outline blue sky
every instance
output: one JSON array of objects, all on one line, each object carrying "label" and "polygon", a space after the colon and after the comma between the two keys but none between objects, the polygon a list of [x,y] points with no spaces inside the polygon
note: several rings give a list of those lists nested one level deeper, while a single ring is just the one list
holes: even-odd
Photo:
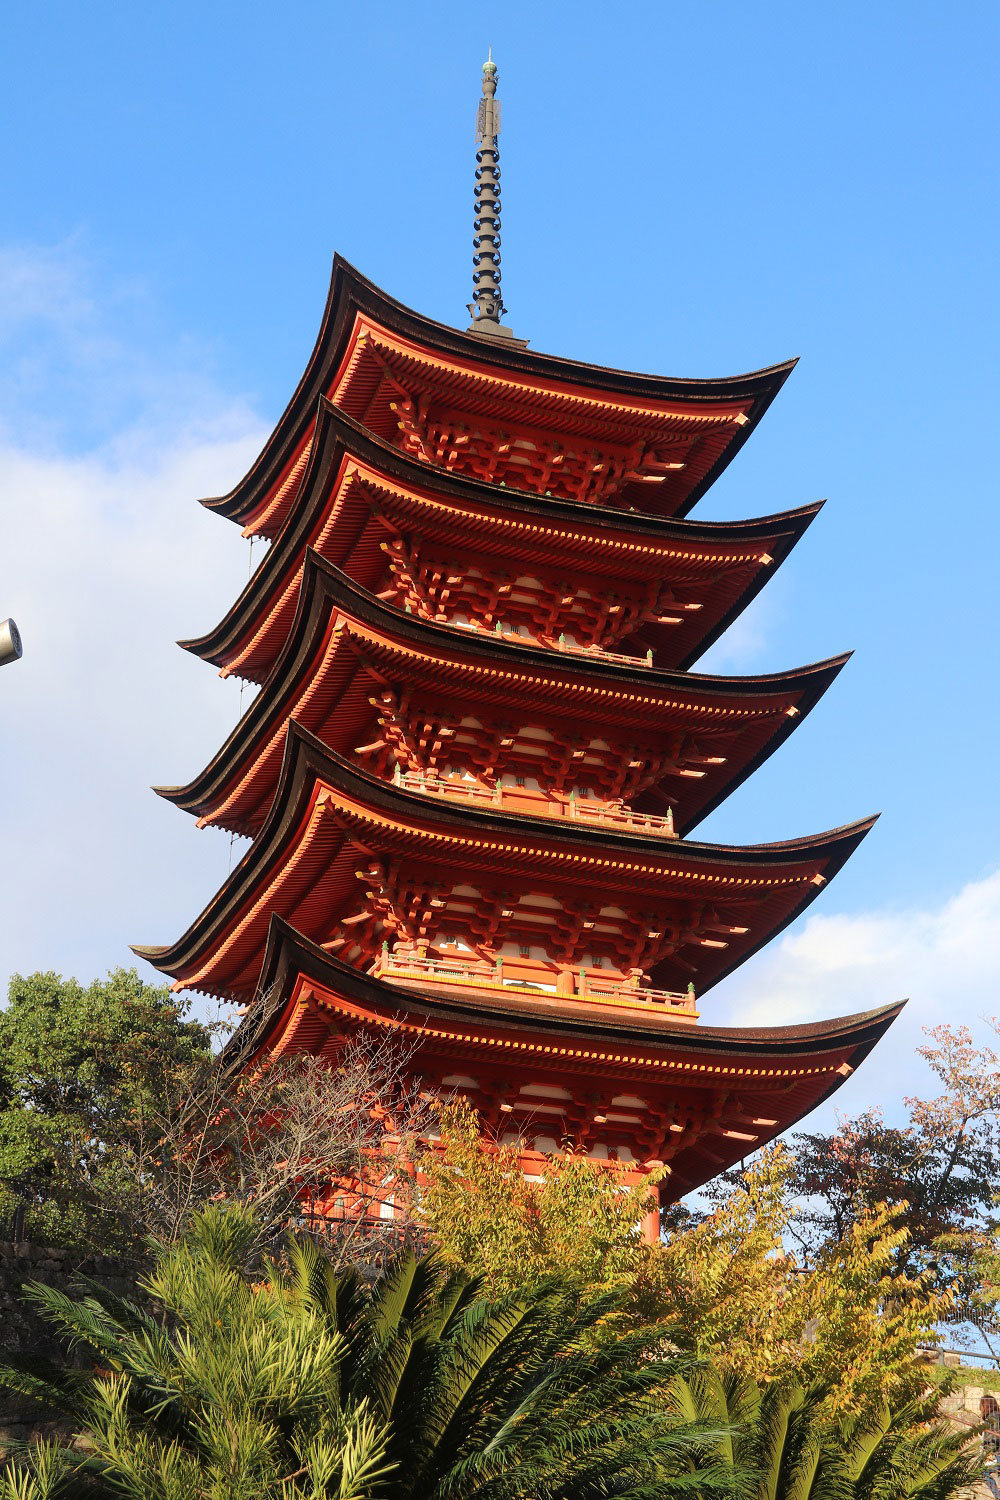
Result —
[{"label": "blue sky", "polygon": [[998,1010],[997,521],[996,63],[1000,15],[994,3],[914,4],[511,4],[476,6],[174,3],[167,7],[39,3],[5,10],[0,82],[0,613],[13,613],[25,634],[26,659],[0,677],[0,839],[6,872],[0,971],[52,967],[87,977],[128,959],[127,944],[175,938],[227,873],[229,845],[151,795],[150,783],[187,781],[221,742],[239,711],[238,689],[171,645],[216,623],[246,577],[247,551],[235,528],[200,511],[196,497],[228,489],[248,466],[295,385],[316,334],[334,249],[411,307],[462,326],[469,290],[474,116],[480,63],[492,43],[503,98],[504,284],[512,325],[538,349],[624,367],[682,375],[728,375],[798,354],[802,360],[770,414],[698,512],[715,518],[761,514],[828,496],[828,506],[771,586],[704,663],[732,673],[778,670],[854,647],[856,655],[824,701],[783,750],[702,827],[705,837],[756,843],[819,830],[880,809],[881,823],[806,920],[704,1002],[706,1020],[804,1020],[913,996],[908,1022],[841,1096],[851,1106],[901,1092],[919,1025]]}]

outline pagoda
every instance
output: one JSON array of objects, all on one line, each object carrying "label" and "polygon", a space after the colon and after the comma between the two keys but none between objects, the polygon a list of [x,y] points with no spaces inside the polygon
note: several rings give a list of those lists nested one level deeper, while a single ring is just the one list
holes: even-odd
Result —
[{"label": "pagoda", "polygon": [[319,338],[297,391],[249,474],[227,495],[203,503],[270,546],[243,592],[215,629],[183,646],[260,689],[224,745],[188,785],[156,789],[198,820],[252,841],[216,896],[175,944],[135,950],[185,988],[245,1009],[227,1054],[233,1068],[299,1049],[332,1060],[356,1029],[393,1030],[413,1040],[412,1066],[429,1092],[471,1100],[492,1138],[518,1145],[526,1172],[539,1171],[547,1154],[569,1150],[625,1165],[630,1181],[666,1165],[662,1201],[684,1195],[802,1118],[851,1074],[896,1016],[899,1006],[816,1024],[746,1030],[702,1024],[706,993],[804,911],[868,832],[872,818],[816,836],[741,848],[699,841],[691,833],[795,729],[844,666],[845,656],[777,674],[737,678],[691,668],[764,585],[818,513],[815,505],[739,523],[698,522],[689,513],[749,437],[795,362],[724,380],[657,379],[535,353],[507,327],[500,285],[497,68],[485,64],[478,118],[473,300],[465,332],[435,323],[394,301],[337,257]]}]

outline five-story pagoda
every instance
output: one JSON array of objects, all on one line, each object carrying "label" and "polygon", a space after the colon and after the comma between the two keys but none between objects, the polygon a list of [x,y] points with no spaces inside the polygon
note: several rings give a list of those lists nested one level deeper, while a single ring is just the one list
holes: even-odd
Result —
[{"label": "five-story pagoda", "polygon": [[271,545],[241,596],[214,630],[185,647],[261,690],[217,755],[189,785],[158,790],[199,820],[253,839],[219,893],[174,945],[138,951],[184,987],[250,1008],[229,1049],[235,1065],[298,1048],[332,1059],[354,1028],[391,1028],[417,1040],[412,1063],[428,1089],[468,1096],[495,1137],[520,1142],[526,1171],[545,1153],[570,1148],[642,1173],[667,1163],[670,1199],[689,1191],[801,1118],[849,1075],[889,1025],[899,1007],[814,1025],[736,1031],[700,1024],[701,996],[802,912],[866,834],[872,820],[794,841],[737,848],[691,840],[691,830],[783,742],[837,675],[846,657],[770,676],[729,678],[690,669],[769,578],[817,513],[817,505],[738,524],[697,522],[687,515],[747,438],[788,375],[791,363],[727,380],[667,380],[533,354],[501,321],[497,69],[486,63],[479,112],[472,326],[462,333],[409,312],[337,258],[319,339],[298,389],[252,470],[230,494],[206,504]]}]

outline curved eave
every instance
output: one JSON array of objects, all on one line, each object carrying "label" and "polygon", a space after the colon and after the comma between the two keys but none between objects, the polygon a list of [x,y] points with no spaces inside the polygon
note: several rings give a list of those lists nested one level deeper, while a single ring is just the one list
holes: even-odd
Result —
[{"label": "curved eave", "polygon": [[395,483],[403,493],[422,494],[488,514],[520,515],[538,525],[556,527],[576,526],[585,531],[604,530],[613,535],[654,545],[746,545],[767,543],[774,561],[760,567],[723,616],[699,639],[679,665],[683,669],[707,650],[749,603],[772,576],[822,508],[822,501],[784,512],[740,522],[691,522],[532,494],[424,465],[385,443],[328,401],[321,397],[316,436],[291,513],[241,594],[217,626],[202,636],[179,641],[183,649],[221,667],[251,630],[273,595],[296,566],[328,500],[330,487],[346,459],[365,465]]},{"label": "curved eave", "polygon": [[667,1016],[648,1018],[638,1012],[553,999],[543,1010],[535,998],[525,1004],[522,1016],[512,1011],[510,998],[463,1000],[461,996],[440,997],[392,984],[347,965],[311,941],[278,916],[272,916],[261,973],[262,1018],[258,1024],[240,1025],[222,1052],[224,1058],[246,1048],[248,1040],[258,1052],[270,1044],[296,978],[302,976],[373,1008],[390,1003],[401,1016],[434,1016],[451,1021],[488,1020],[491,1024],[515,1031],[527,1024],[541,1032],[576,1038],[596,1036],[694,1055],[707,1048],[724,1057],[778,1058],[848,1045],[863,1059],[905,1007],[905,1001],[830,1020],[778,1027],[729,1028],[677,1022]]},{"label": "curved eave", "polygon": [[592,365],[483,340],[420,315],[384,293],[337,254],[334,260],[330,287],[317,342],[298,387],[252,469],[229,494],[202,502],[207,508],[241,524],[258,508],[305,434],[314,416],[316,402],[341,360],[357,314],[367,315],[395,334],[429,350],[497,375],[507,374],[529,378],[541,385],[572,386],[591,397],[606,394],[644,402],[750,402],[747,418],[716,463],[688,495],[678,514],[685,514],[708,489],[749,436],[798,361],[791,360],[750,373],[722,379],[665,378]]},{"label": "curved eave", "polygon": [[[277,917],[271,921],[261,977],[262,999],[242,1021],[222,1051],[221,1065],[228,1074],[238,1073],[271,1051],[325,1051],[328,1041],[363,1029],[400,1033],[416,1046],[408,1067],[433,1089],[443,1070],[460,1057],[491,1072],[516,1058],[518,1070],[537,1080],[548,1077],[570,1087],[635,1087],[648,1097],[647,1108],[672,1110],[679,1118],[699,1092],[712,1097],[722,1082],[732,1103],[721,1110],[718,1134],[701,1135],[672,1154],[664,1201],[676,1200],[736,1163],[747,1150],[746,1117],[758,1108],[770,1123],[754,1121],[753,1150],[791,1128],[826,1099],[860,1066],[903,1008],[898,1004],[818,1023],[777,1028],[751,1029],[678,1026],[663,1018],[649,1018],[557,1001],[518,1014],[510,998],[481,1001],[416,992],[364,975],[330,956]],[[630,1125],[619,1125],[615,1133],[628,1139]],[[299,1028],[307,1013],[306,1034]]]},{"label": "curved eave", "polygon": [[[721,867],[747,874],[803,862],[821,863],[822,885],[831,880],[875,823],[876,816],[820,834],[766,845],[730,846],[667,839],[579,824],[554,824],[551,820],[451,804],[444,798],[429,798],[378,780],[330,750],[292,720],[288,725],[285,754],[277,790],[265,822],[255,840],[213,899],[177,942],[160,947],[133,946],[134,953],[176,977],[190,972],[254,902],[254,891],[287,858],[289,843],[304,824],[316,786],[324,785],[369,813],[393,820],[419,837],[425,830],[433,836],[511,840],[558,856],[582,854],[605,859],[616,854],[634,859],[641,856],[673,867],[689,865],[694,875]],[[699,988],[703,992],[725,977],[803,912],[820,889],[811,880],[784,918],[763,930],[758,940],[731,954],[732,962],[707,973]]]},{"label": "curved eave", "polygon": [[779,747],[823,695],[849,658],[850,653],[786,672],[745,677],[681,672],[642,665],[634,667],[496,638],[421,619],[372,596],[317,553],[308,548],[295,620],[281,653],[257,697],[225,743],[200,774],[184,786],[154,788],[158,795],[198,817],[220,803],[226,791],[272,733],[280,712],[296,714],[296,704],[307,684],[315,696],[316,684],[310,670],[335,617],[367,629],[393,646],[457,666],[494,667],[536,676],[540,683],[550,683],[555,694],[564,686],[604,693],[617,690],[686,700],[696,714],[701,704],[732,700],[735,706],[764,697],[789,697],[797,713],[781,716],[767,742],[753,755],[733,763],[730,774],[721,777],[710,799],[698,801],[693,787],[688,798],[694,809],[684,816],[684,788],[679,791],[678,831],[683,833],[707,815]]}]

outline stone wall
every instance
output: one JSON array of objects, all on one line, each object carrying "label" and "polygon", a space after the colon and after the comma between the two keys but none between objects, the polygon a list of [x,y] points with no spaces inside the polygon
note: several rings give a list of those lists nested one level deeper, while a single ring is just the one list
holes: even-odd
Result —
[{"label": "stone wall", "polygon": [[[70,1291],[76,1275],[88,1275],[119,1295],[134,1296],[137,1267],[132,1263],[111,1256],[95,1255],[85,1256],[77,1252],[25,1242],[0,1244],[0,1363],[11,1354],[27,1353],[55,1358],[62,1350],[49,1325],[23,1297],[24,1284],[34,1282]],[[13,1444],[41,1433],[65,1432],[65,1428],[52,1416],[45,1418],[34,1403],[0,1391],[0,1456]]]},{"label": "stone wall", "polygon": [[[983,1386],[963,1386],[956,1387],[949,1397],[943,1397],[939,1412],[955,1427],[965,1428],[971,1435],[986,1422],[990,1428],[994,1425],[989,1413],[996,1408],[998,1392],[985,1390]],[[981,1436],[987,1461],[987,1472],[970,1494],[970,1500],[1000,1500],[1000,1472],[996,1466],[997,1441],[1000,1437],[1000,1431],[994,1426],[994,1433],[987,1431]],[[962,1367],[959,1355],[940,1355],[933,1363],[957,1370]]]}]

